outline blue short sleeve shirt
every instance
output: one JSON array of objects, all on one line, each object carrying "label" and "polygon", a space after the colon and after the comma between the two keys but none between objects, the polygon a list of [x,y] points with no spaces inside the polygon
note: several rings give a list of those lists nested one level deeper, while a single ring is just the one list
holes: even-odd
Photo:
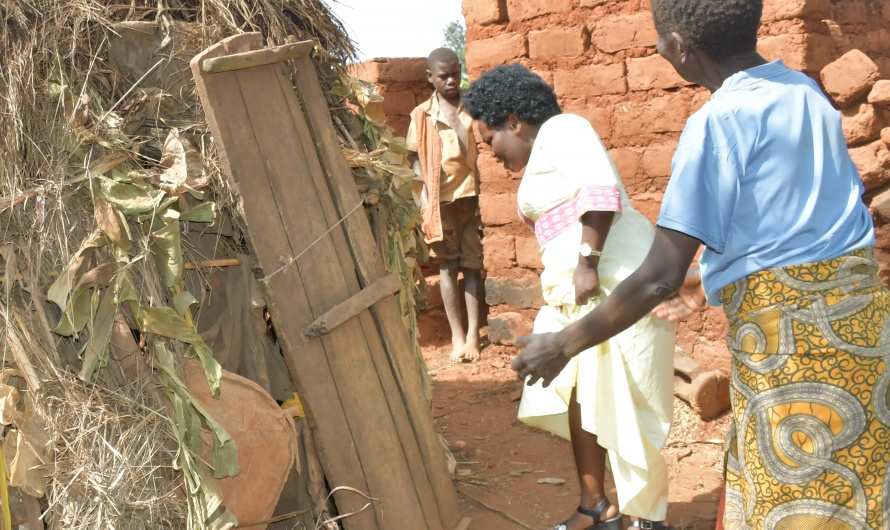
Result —
[{"label": "blue short sleeve shirt", "polygon": [[813,80],[777,61],[732,75],[713,95],[710,101],[687,121],[672,163],[672,171],[657,225],[681,232],[701,240],[707,246],[700,260],[703,282],[709,303],[719,306],[718,293],[724,286],[760,270],[829,259],[875,243],[872,218],[861,198],[864,188],[847,149],[839,115]]}]

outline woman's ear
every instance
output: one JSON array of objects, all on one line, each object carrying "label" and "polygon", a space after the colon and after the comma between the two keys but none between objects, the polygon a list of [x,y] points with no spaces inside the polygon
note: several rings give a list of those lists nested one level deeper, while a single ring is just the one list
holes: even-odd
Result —
[{"label": "woman's ear", "polygon": [[668,44],[672,47],[676,57],[681,64],[685,63],[688,59],[689,49],[688,45],[682,35],[681,35],[676,32],[672,32],[668,37]]},{"label": "woman's ear", "polygon": [[514,115],[509,115],[505,122],[505,126],[510,130],[514,132],[518,131],[521,127],[522,122]]}]

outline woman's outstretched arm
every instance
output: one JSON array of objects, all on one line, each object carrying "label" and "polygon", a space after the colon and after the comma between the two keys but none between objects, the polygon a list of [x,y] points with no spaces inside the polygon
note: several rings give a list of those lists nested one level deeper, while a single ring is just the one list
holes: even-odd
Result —
[{"label": "woman's outstretched arm", "polygon": [[654,242],[642,265],[618,286],[603,302],[587,315],[560,332],[525,336],[518,339],[517,344],[525,349],[512,361],[512,369],[518,373],[520,380],[530,376],[529,385],[536,383],[541,378],[546,387],[565,366],[570,358],[582,351],[607,340],[632,325],[681,288],[686,277],[686,273],[701,243],[698,239],[676,231],[659,227],[656,231]]}]

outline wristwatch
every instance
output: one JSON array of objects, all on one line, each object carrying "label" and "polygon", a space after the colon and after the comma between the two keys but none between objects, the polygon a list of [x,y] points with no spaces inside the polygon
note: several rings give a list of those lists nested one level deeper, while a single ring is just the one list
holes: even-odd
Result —
[{"label": "wristwatch", "polygon": [[597,257],[602,256],[602,252],[594,249],[587,243],[582,243],[579,248],[579,254],[583,257],[588,257],[592,256]]}]

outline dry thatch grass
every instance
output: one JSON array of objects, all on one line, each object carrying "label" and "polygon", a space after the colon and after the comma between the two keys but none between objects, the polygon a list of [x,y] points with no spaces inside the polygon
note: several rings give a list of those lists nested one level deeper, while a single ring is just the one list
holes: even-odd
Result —
[{"label": "dry thatch grass", "polygon": [[[46,292],[96,225],[90,171],[111,157],[122,156],[135,168],[158,164],[156,151],[172,128],[187,130],[196,139],[211,186],[209,193],[230,217],[230,201],[193,91],[174,93],[171,86],[145,92],[114,70],[108,56],[111,25],[121,22],[155,22],[170,36],[176,31],[196,51],[242,31],[261,31],[272,44],[283,43],[288,36],[315,40],[321,53],[317,65],[323,85],[330,87],[339,80],[339,66],[354,57],[353,44],[322,0],[10,0],[0,3],[0,145],[0,227],[2,252],[4,327],[0,328],[4,366],[15,365],[10,352],[18,344],[43,384],[34,394],[56,448],[47,486],[46,519],[54,528],[185,528],[189,519],[196,525],[192,507],[176,494],[171,464],[176,449],[169,416],[150,377],[127,382],[105,374],[96,387],[86,385],[70,375],[79,372],[79,356],[90,334],[65,337],[51,334],[60,312],[46,301]],[[142,306],[169,306],[170,296],[149,260],[142,259],[129,268]],[[124,139],[128,117],[138,114],[141,126]],[[111,249],[97,252],[88,268],[108,259]],[[168,52],[171,62],[181,47]],[[183,346],[169,345],[181,354]]]},{"label": "dry thatch grass", "polygon": [[47,496],[51,525],[57,528],[83,529],[92,528],[122,528],[145,529],[184,528],[187,508],[175,481],[171,461],[175,448],[170,446],[173,435],[165,410],[157,408],[156,390],[148,377],[115,391],[107,390],[97,386],[88,387],[71,377],[50,382],[41,393],[39,402],[59,447],[50,475]]}]

